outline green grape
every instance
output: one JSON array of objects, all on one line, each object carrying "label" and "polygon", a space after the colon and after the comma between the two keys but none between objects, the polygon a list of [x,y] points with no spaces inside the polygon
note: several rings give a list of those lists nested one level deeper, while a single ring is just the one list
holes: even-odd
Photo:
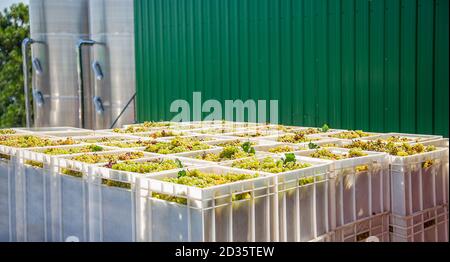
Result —
[{"label": "green grape", "polygon": [[91,137],[93,138],[89,138],[79,139],[79,140],[86,143],[101,143],[117,141],[122,141],[126,140],[126,138],[120,137]]},{"label": "green grape", "polygon": [[211,148],[211,146],[201,142],[192,138],[185,138],[177,137],[168,142],[157,142],[155,141],[145,149],[145,151],[154,153],[165,154],[170,154],[186,152],[190,151],[194,151],[203,150]]},{"label": "green grape", "polygon": [[111,166],[112,169],[137,173],[152,173],[157,172],[174,169],[179,169],[179,163],[175,160],[170,159],[168,160],[162,160],[158,159],[156,160],[151,160],[143,162],[133,162],[129,161],[118,163],[113,163]]},{"label": "green grape", "polygon": [[301,143],[315,141],[320,140],[320,138],[316,138],[308,137],[304,134],[300,134],[296,133],[298,134],[288,134],[278,137],[277,141],[279,142],[292,143]]},{"label": "green grape", "polygon": [[356,148],[352,150],[350,150],[348,154],[346,153],[340,154],[342,153],[334,153],[329,150],[325,148],[321,148],[323,149],[318,149],[314,152],[310,154],[311,157],[323,159],[336,160],[340,160],[350,158],[358,157],[367,155],[367,153],[362,152],[361,149]]},{"label": "green grape", "polygon": [[141,135],[143,136],[150,137],[155,139],[157,138],[164,137],[181,136],[185,134],[181,132],[177,132],[170,130],[163,130],[161,131],[157,131],[150,134]]},{"label": "green grape", "polygon": [[[233,140],[229,141],[223,142],[217,144],[217,146],[222,147],[232,146],[236,146],[241,147],[245,142],[246,144],[246,142],[239,140]],[[256,145],[256,142],[252,142],[254,141],[250,142],[249,141],[250,145]]]},{"label": "green grape", "polygon": [[306,128],[308,129],[294,131],[295,134],[305,135],[309,135],[321,133],[322,132],[318,129],[316,128]]},{"label": "green grape", "polygon": [[63,168],[59,171],[63,174],[75,177],[80,178],[83,176],[83,173],[79,171],[69,169],[65,168]]},{"label": "green grape", "polygon": [[41,147],[50,146],[71,145],[79,143],[75,141],[71,138],[68,138],[60,140],[51,140],[47,138],[44,138],[31,135],[21,135],[23,136],[6,137],[4,136],[0,137],[0,145],[8,146],[18,148],[24,148]]},{"label": "green grape", "polygon": [[361,130],[349,130],[351,131],[346,131],[335,134],[329,135],[331,137],[343,139],[353,139],[370,136],[370,134],[366,133]]},{"label": "green grape", "polygon": [[172,123],[168,122],[169,123],[157,122],[149,121],[145,121],[142,125],[145,127],[167,127],[172,126]]},{"label": "green grape", "polygon": [[43,168],[44,164],[42,162],[30,160],[28,160],[24,162],[26,163],[24,164],[31,166],[41,168]]},{"label": "green grape", "polygon": [[204,153],[197,156],[194,158],[208,161],[219,162],[236,159],[247,157],[254,155],[253,153],[247,153],[240,147],[232,146],[228,146],[218,153],[208,153],[204,152]]},{"label": "green grape", "polygon": [[390,136],[384,139],[383,140],[387,142],[395,142],[393,143],[402,142],[411,142],[409,141],[413,140],[406,137],[396,136]]},{"label": "green grape", "polygon": [[168,182],[201,188],[205,188],[239,181],[246,180],[259,177],[259,174],[249,174],[229,173],[221,174],[209,173],[205,173],[198,170],[188,170],[185,176],[179,177],[167,177],[162,180]]},{"label": "green grape", "polygon": [[271,148],[268,149],[268,152],[273,153],[278,153],[291,152],[296,150],[293,147],[285,145],[280,145],[282,146],[278,146]]},{"label": "green grape", "polygon": [[119,141],[106,143],[105,145],[107,146],[123,148],[129,148],[144,147],[149,145],[153,142],[149,141],[142,141],[140,140],[138,141],[121,142]]},{"label": "green grape", "polygon": [[80,153],[95,152],[104,151],[103,147],[95,145],[91,145],[87,146],[70,148],[51,148],[43,150],[42,153],[49,155],[58,155],[75,154]]},{"label": "green grape", "polygon": [[184,205],[187,205],[187,199],[185,198],[173,196],[167,195],[166,194],[152,193],[152,197],[158,199],[164,200],[166,201],[173,202]]},{"label": "green grape", "polygon": [[301,163],[296,161],[292,161],[286,162],[280,159],[277,160],[271,157],[267,157],[260,160],[255,157],[251,157],[251,158],[239,160],[232,163],[232,167],[266,172],[273,173],[280,173],[299,169],[306,168],[312,165],[308,163]]},{"label": "green grape", "polygon": [[0,129],[0,135],[15,134],[16,132],[15,130],[11,129]]},{"label": "green grape", "polygon": [[118,181],[107,179],[102,179],[102,184],[107,186],[114,187],[122,188],[127,189],[131,189],[131,184],[129,183]]},{"label": "green grape", "polygon": [[433,146],[425,146],[419,143],[413,145],[406,143],[401,143],[387,142],[380,139],[369,141],[360,141],[358,140],[354,141],[350,144],[343,146],[346,148],[358,148],[367,151],[385,152],[391,155],[398,156],[408,156],[428,152],[435,151],[437,147]]},{"label": "green grape", "polygon": [[91,164],[100,163],[104,163],[114,161],[118,161],[131,160],[141,158],[145,155],[141,152],[125,152],[127,153],[111,154],[86,154],[77,156],[70,158],[73,160]]},{"label": "green grape", "polygon": [[314,183],[314,177],[310,176],[311,177],[304,177],[300,179],[299,180],[299,185],[302,186],[303,186]]}]

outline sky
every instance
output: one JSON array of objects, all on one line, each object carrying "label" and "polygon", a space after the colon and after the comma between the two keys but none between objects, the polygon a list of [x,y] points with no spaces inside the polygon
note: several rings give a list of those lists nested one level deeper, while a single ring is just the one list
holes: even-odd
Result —
[{"label": "sky", "polygon": [[0,0],[0,10],[4,10],[3,9],[10,6],[11,4],[16,3],[22,2],[28,4],[29,4],[29,0]]}]

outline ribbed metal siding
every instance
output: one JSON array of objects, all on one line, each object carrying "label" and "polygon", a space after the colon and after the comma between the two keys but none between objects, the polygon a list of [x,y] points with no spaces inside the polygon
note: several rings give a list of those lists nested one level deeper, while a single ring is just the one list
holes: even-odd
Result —
[{"label": "ribbed metal siding", "polygon": [[169,119],[174,115],[168,111],[172,101],[180,98],[192,101],[192,91],[201,91],[204,99],[280,99],[280,118],[281,123],[309,126],[319,126],[326,122],[333,127],[383,131],[396,131],[416,133],[433,133],[448,136],[449,58],[448,48],[449,40],[448,0],[271,0],[135,0],[135,17],[137,88],[137,112],[139,121]]}]

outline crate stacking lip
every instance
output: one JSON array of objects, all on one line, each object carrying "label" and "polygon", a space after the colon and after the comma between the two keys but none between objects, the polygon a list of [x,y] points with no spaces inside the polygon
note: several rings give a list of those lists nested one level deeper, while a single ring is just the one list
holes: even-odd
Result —
[{"label": "crate stacking lip", "polygon": [[[23,148],[1,145],[0,146],[0,222],[0,242],[9,241],[17,241],[16,228],[16,186],[17,154],[22,150],[31,148]],[[31,136],[55,140],[60,140],[47,136],[30,133],[19,133],[11,135],[2,135],[2,137],[11,138],[23,136]]]},{"label": "crate stacking lip", "polygon": [[[85,167],[85,173],[90,175],[87,176],[89,207],[89,241],[116,242],[130,242],[139,241],[139,236],[136,231],[141,230],[139,216],[142,204],[136,192],[140,187],[140,179],[146,175],[170,172],[171,170],[175,172],[183,170],[180,168],[151,173],[137,173],[112,169],[104,167],[104,165],[90,165]],[[138,162],[151,161],[174,160],[178,159],[184,167],[202,165],[198,161],[174,156],[159,155],[148,158],[143,158],[129,161],[131,162]],[[117,185],[105,185],[104,181],[112,181]]]},{"label": "crate stacking lip", "polygon": [[[256,178],[205,188],[201,188],[161,181],[166,177],[177,177],[177,171],[149,175],[141,181],[141,189],[140,196],[146,201],[144,211],[141,215],[143,228],[139,233],[143,241],[178,241],[182,242],[201,241],[211,242],[252,241],[272,241],[271,230],[271,204],[274,193],[275,186],[271,177],[263,174]],[[188,172],[194,168],[202,172],[220,174],[232,173],[245,174],[254,174],[258,172],[215,165],[202,167],[188,168]],[[186,205],[155,198],[151,193],[163,194],[186,199]],[[233,195],[248,193],[251,197],[233,201]]]},{"label": "crate stacking lip", "polygon": [[[17,160],[16,185],[16,195],[17,235],[17,241],[62,241],[55,237],[52,233],[55,218],[53,212],[58,208],[57,204],[65,195],[59,194],[61,185],[69,187],[69,181],[65,180],[61,182],[59,175],[59,170],[53,170],[54,160],[63,156],[69,157],[73,156],[95,154],[113,154],[118,153],[114,148],[102,146],[103,150],[99,152],[68,154],[61,153],[57,155],[50,155],[43,152],[43,150],[54,149],[60,149],[73,150],[78,148],[89,147],[89,144],[78,144],[80,145],[57,146],[36,148],[27,150],[21,150],[18,154]],[[71,220],[75,225],[77,216],[74,215]],[[85,240],[81,236],[80,239]]]},{"label": "crate stacking lip", "polygon": [[[389,168],[388,155],[384,153],[366,151],[362,151],[366,156],[357,157],[338,160],[333,160],[329,166],[334,186],[332,186],[331,193],[332,198],[330,202],[335,216],[334,226],[339,227],[356,221],[365,218],[388,211],[390,210],[389,183]],[[341,148],[326,148],[336,154],[346,154],[350,150]],[[317,150],[313,149],[294,153],[299,156],[310,157],[310,154]],[[360,167],[365,167],[360,170],[355,170]]]},{"label": "crate stacking lip", "polygon": [[437,147],[440,147],[449,148],[449,139],[447,138],[443,138],[439,139],[429,140],[422,142],[422,144],[427,145],[433,145]]},{"label": "crate stacking lip", "polygon": [[[448,148],[438,148],[433,151],[403,157],[390,155],[391,185],[392,213],[398,215],[407,216],[423,210],[448,203]],[[428,161],[432,166],[423,166]]]},{"label": "crate stacking lip", "polygon": [[401,216],[390,214],[389,223],[390,242],[449,242],[449,221],[448,204],[427,209],[408,216]]},{"label": "crate stacking lip", "polygon": [[[200,163],[203,163],[203,165],[213,165],[230,163],[236,160],[237,159],[231,159],[217,162],[200,159],[198,159],[195,157],[205,154],[218,154],[224,150],[224,148],[218,147],[220,148],[215,148],[204,150],[189,152],[179,153],[174,155],[178,156],[191,159],[194,159]],[[268,155],[265,153],[257,152],[256,151],[255,156],[264,156]],[[248,156],[244,157],[239,159],[243,159],[251,157],[252,156]]]},{"label": "crate stacking lip", "polygon": [[[330,199],[330,181],[329,165],[333,162],[326,160],[308,158],[299,156],[295,156],[297,162],[311,165],[308,167],[277,173],[273,173],[256,170],[253,171],[273,177],[276,187],[272,203],[271,201],[272,227],[272,231],[273,241],[303,242],[307,241],[311,241],[330,232],[333,227],[332,223],[334,214],[332,209],[329,203]],[[255,157],[260,161],[267,157],[277,160],[282,160],[282,155],[268,155]],[[240,159],[221,164],[222,165],[231,166]]]},{"label": "crate stacking lip", "polygon": [[329,232],[330,237],[329,238],[331,242],[389,242],[389,212],[385,212],[376,215],[361,219],[346,225],[337,228],[330,233]]}]

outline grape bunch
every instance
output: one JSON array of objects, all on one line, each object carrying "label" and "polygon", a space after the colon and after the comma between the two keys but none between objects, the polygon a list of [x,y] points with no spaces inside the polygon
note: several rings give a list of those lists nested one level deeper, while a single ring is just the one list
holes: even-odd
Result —
[{"label": "grape bunch", "polygon": [[0,135],[4,135],[15,134],[16,132],[15,130],[11,129],[0,129]]},{"label": "grape bunch", "polygon": [[300,134],[296,133],[298,134],[286,134],[279,137],[277,139],[278,142],[291,143],[302,143],[320,140],[320,138],[314,137],[309,137],[304,134]]},{"label": "grape bunch", "polygon": [[242,147],[231,146],[227,146],[221,151],[217,153],[209,153],[205,152],[196,156],[195,158],[197,159],[216,162],[220,162],[224,161],[237,159],[242,158],[249,157],[254,155],[254,153],[249,152],[245,152],[242,148]]},{"label": "grape bunch", "polygon": [[110,163],[106,166],[116,170],[125,171],[137,173],[151,173],[180,168],[179,161],[174,160],[170,159],[157,159],[153,160],[150,160],[142,162],[136,162],[128,161],[117,163]]},{"label": "grape bunch", "polygon": [[340,132],[336,134],[329,135],[329,137],[337,138],[342,139],[354,139],[371,136],[371,134],[364,132],[361,130],[350,130],[348,131]]},{"label": "grape bunch", "polygon": [[104,163],[116,161],[120,161],[131,160],[141,158],[145,155],[141,152],[127,152],[125,153],[119,153],[113,154],[115,153],[107,154],[85,154],[73,157],[70,159],[77,161],[85,163],[93,164],[98,163]]},{"label": "grape bunch", "polygon": [[346,153],[334,153],[330,151],[331,150],[325,148],[321,148],[316,150],[308,156],[315,158],[325,159],[330,160],[339,160],[364,156],[368,155],[362,151],[362,150],[358,148],[354,148],[348,151],[350,152]]},{"label": "grape bunch", "polygon": [[68,138],[60,140],[49,140],[51,139],[30,135],[23,135],[21,136],[8,137],[4,136],[0,137],[0,145],[8,146],[18,148],[24,148],[43,147],[50,146],[71,145],[79,143],[75,141],[71,138]]},{"label": "grape bunch", "polygon": [[65,148],[50,148],[43,150],[40,151],[43,153],[49,155],[58,155],[75,154],[79,153],[98,152],[102,151],[105,149],[103,147],[96,145],[90,145],[86,146],[79,147]]},{"label": "grape bunch", "polygon": [[194,139],[190,138],[185,138],[177,137],[168,142],[157,142],[155,141],[146,148],[145,151],[153,153],[166,154],[172,154],[185,152],[190,151],[194,151],[203,150],[211,148],[211,146]]},{"label": "grape bunch", "polygon": [[232,164],[232,167],[266,172],[273,173],[280,173],[304,168],[312,166],[308,163],[304,163],[296,161],[284,161],[281,159],[275,159],[272,157],[267,157],[263,159],[259,159],[255,157],[234,161]]}]

